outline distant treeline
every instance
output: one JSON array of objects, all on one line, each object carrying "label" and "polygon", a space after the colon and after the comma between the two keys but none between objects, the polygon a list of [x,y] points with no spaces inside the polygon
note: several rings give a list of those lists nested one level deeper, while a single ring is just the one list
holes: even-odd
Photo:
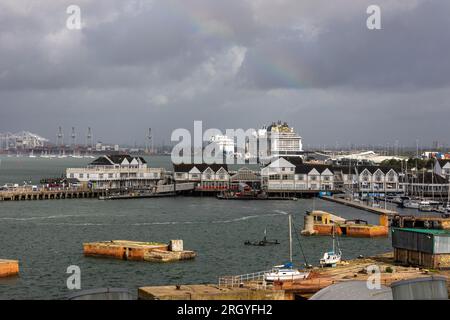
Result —
[{"label": "distant treeline", "polygon": [[380,165],[382,166],[386,166],[393,167],[397,169],[401,169],[401,168],[405,169],[407,167],[408,169],[417,168],[418,170],[427,169],[432,169],[434,165],[435,161],[434,159],[426,159],[410,158],[407,160],[398,160],[394,159],[384,160]]}]

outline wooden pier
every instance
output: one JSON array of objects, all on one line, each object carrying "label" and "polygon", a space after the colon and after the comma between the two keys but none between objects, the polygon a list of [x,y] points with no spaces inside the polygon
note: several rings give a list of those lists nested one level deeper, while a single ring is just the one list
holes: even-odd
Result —
[{"label": "wooden pier", "polygon": [[105,196],[106,192],[105,190],[96,190],[85,188],[80,188],[78,189],[74,189],[42,190],[34,191],[30,189],[20,189],[9,191],[0,191],[0,201],[12,201],[35,200],[42,200],[65,199],[90,198],[97,198],[101,196]]},{"label": "wooden pier", "polygon": [[363,210],[380,215],[386,215],[390,217],[395,215],[399,213],[398,212],[391,210],[380,208],[373,207],[360,203],[336,197],[326,196],[322,196],[321,199],[337,203],[355,208]]},{"label": "wooden pier", "polygon": [[155,186],[151,191],[142,192],[138,190],[134,191],[132,190],[126,193],[122,190],[118,189],[112,189],[108,190],[104,189],[93,189],[85,187],[75,188],[40,188],[36,191],[29,187],[22,187],[0,191],[0,201],[43,200],[68,199],[96,198],[107,199],[126,199],[149,198],[171,196],[186,193],[193,191],[195,187],[195,183],[179,183],[181,184],[159,185]]}]

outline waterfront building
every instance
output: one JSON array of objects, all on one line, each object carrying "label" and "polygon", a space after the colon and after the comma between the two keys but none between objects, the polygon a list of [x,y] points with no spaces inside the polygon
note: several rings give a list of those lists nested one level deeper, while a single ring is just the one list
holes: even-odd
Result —
[{"label": "waterfront building", "polygon": [[66,178],[71,179],[77,179],[82,184],[90,187],[94,189],[146,189],[153,188],[161,180],[165,179],[165,170],[162,168],[152,168],[148,167],[146,161],[141,157],[135,157],[128,155],[106,155],[98,158],[92,162],[85,168],[70,168],[66,169]]},{"label": "waterfront building", "polygon": [[436,173],[444,177],[448,180],[450,180],[450,159],[436,159],[435,161],[435,165],[434,169],[435,173]]},{"label": "waterfront building", "polygon": [[[277,123],[273,123],[266,128],[262,128],[256,132],[258,144],[258,156],[261,162],[267,162],[280,157],[296,157],[301,158],[303,154],[302,139],[294,130],[294,128],[290,127],[286,122],[282,123],[279,120]],[[264,147],[263,140],[266,140],[267,149],[263,151]]]},{"label": "waterfront building", "polygon": [[355,168],[356,170],[356,179],[357,185],[359,192],[366,193],[396,193],[402,191],[400,184],[399,173],[395,169],[391,167],[381,166],[359,166]]},{"label": "waterfront building", "polygon": [[235,173],[230,177],[230,183],[231,189],[238,189],[242,187],[243,186],[247,186],[254,190],[259,190],[261,186],[261,179],[260,174],[259,172],[255,172],[246,167],[242,167]]},{"label": "waterfront building", "polygon": [[295,157],[286,159],[282,157],[272,162],[261,170],[261,174],[262,188],[268,191],[330,191],[335,189],[334,184],[334,174],[331,167],[327,165],[302,163],[300,159],[295,160]]},{"label": "waterfront building", "polygon": [[333,169],[336,189],[354,193],[399,193],[403,192],[403,185],[401,182],[401,174],[393,167],[371,165],[371,166],[349,166],[333,166]]},{"label": "waterfront building", "polygon": [[174,179],[176,183],[191,182],[196,182],[196,190],[203,191],[219,191],[228,189],[230,185],[230,175],[226,164],[174,164]]},{"label": "waterfront building", "polygon": [[360,152],[351,152],[343,154],[332,155],[331,160],[334,164],[341,165],[345,165],[349,163],[349,162],[358,165],[364,165],[373,164],[378,165],[384,161],[391,160],[403,161],[406,160],[406,157],[394,156],[381,155],[372,151],[364,151]]}]

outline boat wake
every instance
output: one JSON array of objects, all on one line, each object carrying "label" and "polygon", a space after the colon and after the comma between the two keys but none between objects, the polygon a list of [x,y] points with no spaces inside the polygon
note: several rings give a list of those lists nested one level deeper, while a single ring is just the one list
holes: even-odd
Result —
[{"label": "boat wake", "polygon": [[268,217],[283,215],[287,215],[288,213],[278,210],[274,211],[278,213],[271,214],[255,215],[250,215],[233,219],[224,220],[202,221],[183,221],[161,222],[151,222],[135,223],[131,224],[132,226],[155,225],[165,225],[188,224],[208,224],[212,223],[217,224],[226,223],[230,223],[248,220],[257,218]]},{"label": "boat wake", "polygon": [[251,215],[233,219],[227,220],[220,220],[210,222],[212,223],[229,223],[243,221],[251,219],[259,218],[264,217],[270,217],[284,215],[288,214],[282,211],[276,210],[274,211],[278,213],[273,214],[255,215]]},{"label": "boat wake", "polygon": [[[274,210],[275,213],[258,215],[250,215],[237,218],[224,220],[202,221],[177,221],[155,222],[148,222],[134,223],[128,224],[131,226],[138,226],[161,225],[177,225],[200,224],[224,224],[237,222],[267,217],[271,217],[285,215],[289,213],[279,210]],[[37,217],[21,218],[0,218],[0,220],[11,220],[24,221],[35,220],[54,219],[72,217],[85,217],[78,215],[62,215],[58,216]],[[49,225],[72,226],[109,226],[114,224],[102,223],[75,223],[41,223],[38,225]]]},{"label": "boat wake", "polygon": [[90,215],[53,215],[51,216],[44,216],[26,217],[22,218],[10,217],[0,217],[0,220],[21,221],[28,221],[37,220],[56,219],[60,219],[74,217],[85,217]]},{"label": "boat wake", "polygon": [[286,212],[281,210],[273,210],[276,212],[283,215],[287,215],[290,214]]}]

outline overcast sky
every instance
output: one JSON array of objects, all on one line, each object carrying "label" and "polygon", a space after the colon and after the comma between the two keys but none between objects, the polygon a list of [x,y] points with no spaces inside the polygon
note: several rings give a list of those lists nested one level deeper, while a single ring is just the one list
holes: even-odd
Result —
[{"label": "overcast sky", "polygon": [[[172,130],[179,128],[192,129],[194,120],[203,120],[205,128],[257,128],[276,120],[288,121],[303,138],[305,145],[392,144],[397,140],[403,145],[415,145],[416,138],[423,144],[437,141],[447,143],[450,131],[450,1],[438,0],[172,0],[138,1],[110,0],[0,0],[0,132],[29,130],[55,141],[58,126],[62,125],[68,137],[72,125],[84,136],[88,126],[92,127],[95,139],[123,144],[144,143],[147,128],[152,127],[156,143],[169,142]],[[381,6],[381,30],[369,30],[366,26],[367,8],[371,3]],[[82,30],[66,29],[67,7],[76,3],[81,9]]]}]

